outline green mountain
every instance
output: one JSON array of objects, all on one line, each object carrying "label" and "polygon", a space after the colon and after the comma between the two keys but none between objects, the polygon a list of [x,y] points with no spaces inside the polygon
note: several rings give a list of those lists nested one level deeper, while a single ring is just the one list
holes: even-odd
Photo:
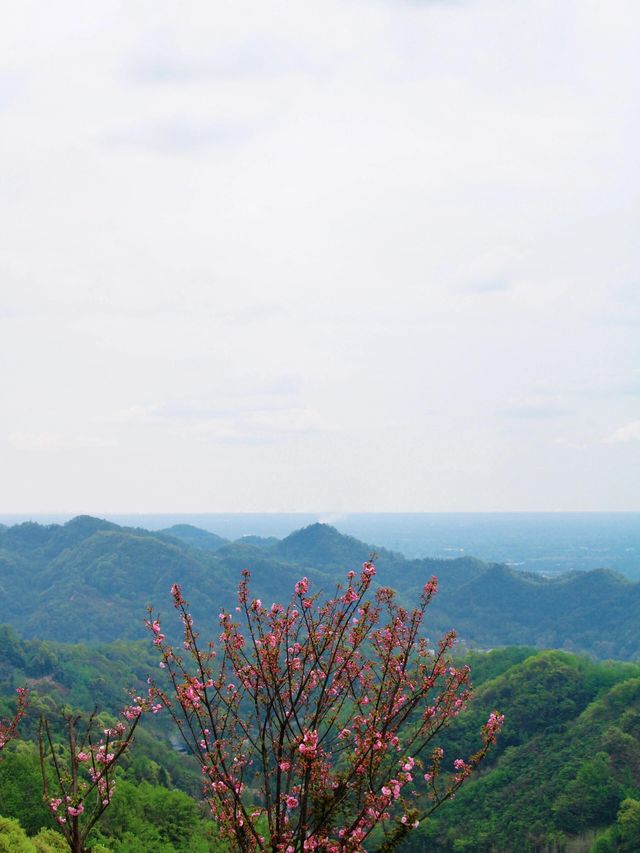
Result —
[{"label": "green mountain", "polygon": [[177,524],[159,531],[160,534],[174,538],[187,545],[204,550],[211,551],[217,551],[230,540],[188,524]]},{"label": "green mountain", "polygon": [[[447,733],[444,742],[445,756],[454,757],[472,748],[474,731],[487,713],[496,706],[506,714],[505,730],[484,766],[436,816],[411,837],[403,850],[407,852],[428,849],[434,853],[509,851],[513,853],[534,853],[545,850],[589,851],[598,833],[615,822],[618,811],[626,799],[640,800],[640,665],[611,662],[598,664],[560,652],[537,653],[480,685],[471,707]],[[640,823],[634,845],[602,849],[640,850]]]},{"label": "green mountain", "polygon": [[544,648],[563,648],[570,651],[588,652],[600,658],[633,659],[640,654],[637,614],[640,607],[640,584],[610,571],[600,569],[587,572],[572,572],[551,579],[535,574],[521,573],[499,565],[492,565],[482,574],[454,591],[443,585],[442,601],[460,634],[472,645],[486,648],[496,645],[525,643]]},{"label": "green mountain", "polygon": [[22,637],[93,643],[143,638],[147,605],[151,604],[165,616],[172,613],[169,591],[172,582],[180,583],[203,632],[216,630],[220,608],[235,606],[237,582],[244,567],[251,569],[253,594],[267,601],[288,600],[295,582],[304,574],[320,589],[329,594],[350,568],[356,568],[376,550],[377,583],[395,588],[402,602],[411,607],[428,577],[438,575],[441,589],[431,609],[428,631],[432,637],[454,626],[467,646],[483,648],[525,643],[542,648],[560,648],[605,657],[632,659],[640,654],[640,640],[636,615],[640,607],[640,585],[608,571],[574,572],[551,579],[470,558],[409,560],[399,554],[361,542],[326,525],[314,524],[283,539],[231,542],[184,524],[158,532],[123,527],[83,515],[63,525],[22,524],[0,529],[0,623],[12,624]]}]

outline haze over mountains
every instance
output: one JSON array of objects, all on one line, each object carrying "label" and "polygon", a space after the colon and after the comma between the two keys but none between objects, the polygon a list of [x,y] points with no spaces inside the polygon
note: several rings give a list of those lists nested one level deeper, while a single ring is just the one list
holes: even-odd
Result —
[{"label": "haze over mountains", "polygon": [[428,577],[438,575],[441,590],[431,609],[428,631],[433,638],[455,626],[462,641],[473,647],[486,648],[519,643],[588,653],[597,657],[630,659],[640,655],[637,615],[640,604],[640,585],[608,570],[567,573],[551,579],[496,563],[485,563],[471,557],[452,559],[413,559],[342,534],[328,525],[314,524],[283,538],[252,536],[233,541],[184,523],[157,532],[128,527],[82,515],[63,525],[22,524],[0,528],[0,623],[9,623],[24,637],[73,642],[92,642],[142,638],[147,605],[151,604],[165,614],[171,611],[169,588],[174,581],[182,584],[195,618],[204,631],[217,629],[220,607],[234,607],[237,582],[243,568],[251,569],[253,594],[268,601],[287,599],[296,580],[306,574],[319,590],[331,591],[349,569],[356,568],[373,552],[377,552],[377,583],[395,588],[401,600],[410,607]]},{"label": "haze over mountains", "polygon": [[[307,513],[247,513],[109,514],[103,517],[119,525],[157,531],[174,526],[187,524],[234,541],[249,534],[265,538],[284,538],[294,531],[318,522],[333,525],[342,533],[402,553],[408,558],[472,556],[488,562],[500,562],[520,569],[553,576],[567,571],[609,568],[633,580],[640,580],[640,512],[533,512]],[[29,520],[44,524],[62,524],[72,519],[72,515],[0,515],[0,522],[10,526]]]}]

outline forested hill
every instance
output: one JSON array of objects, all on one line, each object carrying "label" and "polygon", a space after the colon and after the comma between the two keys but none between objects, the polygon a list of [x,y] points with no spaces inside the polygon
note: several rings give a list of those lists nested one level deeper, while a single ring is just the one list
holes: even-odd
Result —
[{"label": "forested hill", "polygon": [[434,574],[440,578],[440,592],[431,610],[429,632],[432,637],[453,626],[470,646],[486,648],[517,643],[586,652],[599,657],[636,658],[640,653],[637,613],[640,607],[640,585],[608,571],[574,572],[550,579],[467,557],[452,560],[412,559],[341,534],[327,525],[314,524],[280,540],[252,537],[233,542],[184,524],[158,532],[123,527],[83,515],[63,525],[23,524],[0,528],[0,623],[10,623],[22,636],[70,642],[92,642],[142,638],[147,605],[151,604],[165,614],[171,610],[169,591],[172,582],[180,582],[203,631],[217,629],[220,606],[233,607],[241,569],[250,568],[254,594],[268,601],[287,599],[296,580],[306,574],[318,588],[330,593],[348,570],[357,567],[375,551],[379,584],[394,587],[405,604],[414,604],[425,581]]},{"label": "forested hill", "polygon": [[[546,849],[588,851],[597,832],[607,831],[612,843],[597,850],[639,850],[640,825],[636,825],[631,846],[615,846],[615,840],[629,834],[624,815],[631,808],[640,814],[640,664],[593,661],[564,653],[513,647],[488,653],[470,652],[464,660],[471,665],[476,697],[450,728],[438,735],[448,765],[459,755],[466,755],[477,749],[480,726],[495,707],[507,717],[503,732],[483,765],[451,802],[408,838],[402,853],[421,853],[425,848],[435,853],[532,853]],[[130,688],[143,684],[148,672],[157,672],[157,651],[150,642],[90,646],[19,640],[10,629],[0,629],[0,643],[5,653],[0,663],[0,717],[15,706],[15,686],[26,684],[31,690],[31,704],[20,728],[21,738],[11,743],[0,763],[0,799],[4,816],[17,819],[32,836],[53,822],[42,800],[36,741],[40,711],[55,717],[51,709],[62,705],[87,712],[98,702],[102,710],[116,712]],[[101,841],[114,853],[223,853],[209,833],[213,822],[200,816],[195,802],[186,795],[199,795],[201,774],[196,763],[170,747],[176,735],[168,715],[146,716],[137,732],[136,741],[116,787],[114,802],[100,825]]]}]

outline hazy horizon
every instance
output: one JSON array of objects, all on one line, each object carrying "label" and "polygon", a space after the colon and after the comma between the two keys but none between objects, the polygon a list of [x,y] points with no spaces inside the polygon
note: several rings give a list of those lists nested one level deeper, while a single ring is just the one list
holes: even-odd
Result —
[{"label": "hazy horizon", "polygon": [[[409,558],[435,557],[440,559],[467,556],[508,564],[520,570],[537,572],[552,576],[569,571],[602,568],[613,569],[635,580],[640,580],[640,513],[622,513],[287,513],[149,514],[105,514],[106,519],[120,525],[154,531],[169,528],[176,524],[190,524],[232,540],[248,535],[283,538],[316,522],[330,524],[341,533],[354,536],[376,548],[385,548],[402,553]],[[0,522],[12,524],[31,519],[46,524],[67,522],[70,516],[9,516],[0,514]]]}]

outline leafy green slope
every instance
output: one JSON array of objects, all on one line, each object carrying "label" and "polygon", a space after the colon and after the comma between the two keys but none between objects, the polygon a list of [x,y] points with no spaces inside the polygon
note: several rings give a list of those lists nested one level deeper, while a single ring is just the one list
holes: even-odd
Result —
[{"label": "leafy green slope", "polygon": [[[434,853],[457,853],[461,851],[527,853],[594,835],[598,829],[614,823],[619,806],[627,798],[640,799],[640,664],[620,662],[597,663],[570,654],[512,647],[488,653],[473,652],[466,657],[472,668],[476,692],[472,705],[442,737],[446,765],[477,748],[479,726],[496,706],[507,716],[504,731],[478,776],[471,779],[434,819],[409,837],[405,852],[428,849]],[[17,817],[31,835],[50,823],[38,795],[37,758],[28,738],[35,738],[38,710],[59,704],[90,709],[96,699],[106,709],[117,709],[128,686],[138,686],[157,662],[150,643],[120,643],[93,648],[19,639],[7,628],[0,629],[0,647],[4,650],[0,672],[0,713],[6,713],[13,685],[29,680],[33,695],[31,713],[22,727],[23,740],[12,743],[0,768],[0,809],[7,817]],[[150,717],[143,721],[112,812],[104,825],[105,843],[118,853],[171,851],[204,851],[213,848],[192,800],[170,796],[172,786],[197,795],[200,776],[186,758],[170,748],[168,720]],[[574,849],[589,850],[587,841]]]},{"label": "leafy green slope", "polygon": [[[21,641],[10,627],[0,625],[0,716],[9,715],[15,701],[14,686],[27,684],[30,691],[30,703],[26,718],[20,723],[20,739],[14,741],[4,750],[0,764],[0,814],[17,819],[30,836],[35,836],[42,827],[53,827],[52,819],[42,800],[40,770],[36,744],[39,716],[43,711],[50,719],[54,732],[60,732],[59,709],[90,711],[98,704],[106,724],[129,699],[128,690],[144,691],[148,674],[157,669],[157,655],[149,642],[117,643],[90,647],[35,640]],[[149,715],[138,729],[133,749],[127,755],[118,781],[114,803],[94,842],[103,842],[112,853],[205,853],[219,849],[215,834],[198,801],[201,788],[201,776],[197,764],[171,747],[173,727],[168,717]],[[0,828],[0,850],[4,838]]]},{"label": "leafy green slope", "polygon": [[454,851],[508,851],[530,853],[583,836],[615,821],[619,806],[626,797],[640,797],[640,665],[616,663],[598,664],[560,652],[543,652],[529,658],[479,687],[472,708],[447,735],[444,753],[452,759],[470,748],[478,724],[494,706],[506,713],[505,730],[481,774],[469,781],[451,802],[445,805],[430,824],[424,825],[406,845],[405,851],[421,850],[426,842],[435,853]]},{"label": "leafy green slope", "polygon": [[506,644],[529,643],[544,647],[557,647],[575,651],[587,651],[599,657],[633,658],[639,654],[639,639],[636,615],[640,606],[640,584],[631,582],[610,571],[573,572],[554,579],[514,572],[503,566],[492,566],[484,575],[448,596],[446,589],[443,595],[451,612],[458,616],[457,628],[474,645],[486,646],[494,643],[496,636],[495,625],[501,625],[501,641]]}]

